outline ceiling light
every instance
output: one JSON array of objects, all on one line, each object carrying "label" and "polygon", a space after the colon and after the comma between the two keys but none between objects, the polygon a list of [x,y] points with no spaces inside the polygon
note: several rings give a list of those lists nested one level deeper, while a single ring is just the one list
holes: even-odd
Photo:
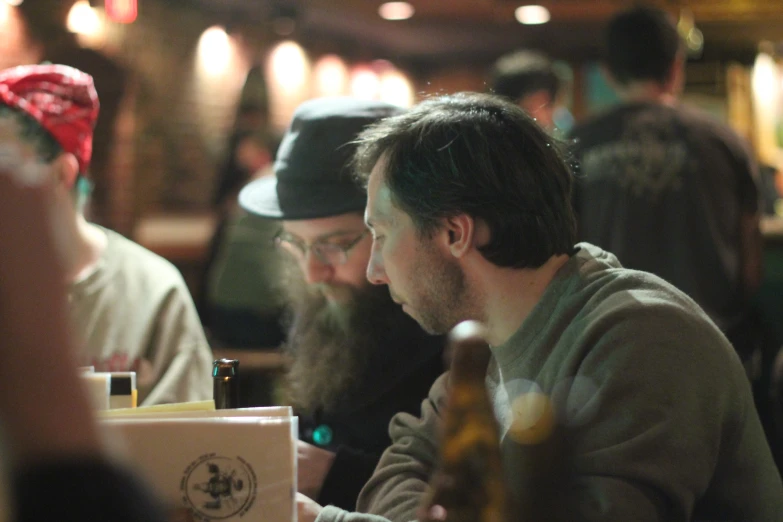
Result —
[{"label": "ceiling light", "polygon": [[376,99],[380,88],[380,78],[372,69],[365,66],[356,66],[352,72],[350,82],[350,90],[351,96],[361,99],[372,100]]},{"label": "ceiling light", "polygon": [[101,30],[101,21],[96,11],[92,8],[87,0],[78,0],[71,8],[67,16],[67,27],[70,32],[82,35],[95,35]]},{"label": "ceiling light", "polygon": [[387,20],[404,20],[412,17],[415,11],[414,7],[409,2],[386,2],[379,7],[378,12],[381,17]]},{"label": "ceiling light", "polygon": [[315,91],[317,96],[337,96],[345,94],[346,86],[348,83],[348,69],[344,61],[339,57],[335,55],[325,55],[318,60],[313,69]]},{"label": "ceiling light", "polygon": [[515,17],[519,23],[527,25],[534,25],[547,23],[550,19],[550,13],[548,9],[539,5],[526,5],[518,7],[515,11]]},{"label": "ceiling light", "polygon": [[227,69],[232,50],[231,41],[229,36],[223,27],[219,26],[212,26],[204,31],[199,38],[197,49],[197,54],[202,70],[210,76],[219,76]]},{"label": "ceiling light", "polygon": [[287,94],[294,94],[307,85],[310,66],[308,58],[304,49],[297,42],[290,40],[286,40],[278,44],[271,52],[270,56],[271,68],[273,79],[284,91],[291,91]]},{"label": "ceiling light", "polygon": [[414,94],[412,85],[406,76],[398,70],[390,70],[381,74],[379,89],[379,99],[385,102],[403,107],[409,107],[413,105],[414,101]]}]

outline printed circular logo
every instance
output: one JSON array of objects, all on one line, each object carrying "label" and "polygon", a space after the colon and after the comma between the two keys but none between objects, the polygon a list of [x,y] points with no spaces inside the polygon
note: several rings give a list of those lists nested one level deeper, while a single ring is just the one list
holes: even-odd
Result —
[{"label": "printed circular logo", "polygon": [[203,521],[220,520],[236,516],[242,517],[252,506],[257,494],[257,482],[256,475],[249,463],[240,457],[230,458],[211,453],[202,456],[188,466],[183,475],[180,486],[183,501],[192,511],[195,518]]}]

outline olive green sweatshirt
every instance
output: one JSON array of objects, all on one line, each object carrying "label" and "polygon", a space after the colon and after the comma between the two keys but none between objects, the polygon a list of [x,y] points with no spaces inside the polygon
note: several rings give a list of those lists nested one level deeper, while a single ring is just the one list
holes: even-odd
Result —
[{"label": "olive green sweatshirt", "polygon": [[[749,382],[731,345],[699,307],[684,294],[656,276],[622,268],[614,256],[583,242],[578,251],[559,271],[534,309],[513,336],[493,351],[487,382],[501,429],[507,480],[524,520],[528,513],[544,514],[548,520],[667,522],[698,520],[783,521],[783,487],[754,406]],[[448,381],[445,375],[434,384],[418,418],[403,413],[390,422],[391,443],[358,500],[358,514],[326,506],[316,522],[411,521],[415,515],[437,458],[437,437]]]}]

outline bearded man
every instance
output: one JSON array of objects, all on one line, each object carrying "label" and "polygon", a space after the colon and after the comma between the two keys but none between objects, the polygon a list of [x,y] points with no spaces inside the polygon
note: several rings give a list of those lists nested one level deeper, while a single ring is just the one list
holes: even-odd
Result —
[{"label": "bearded man", "polygon": [[364,274],[371,254],[372,239],[362,220],[367,194],[351,177],[349,164],[355,148],[353,141],[364,128],[380,119],[400,113],[402,109],[382,103],[344,98],[325,98],[308,101],[298,108],[280,146],[274,166],[275,176],[262,177],[248,184],[239,195],[240,206],[254,215],[283,221],[275,243],[291,255],[286,284],[291,317],[286,346],[294,361],[287,376],[288,393],[300,419],[298,478],[299,491],[323,504],[353,509],[360,489],[371,475],[389,442],[388,423],[397,412],[419,414],[420,406],[434,380],[443,372],[443,338],[428,335],[392,301],[387,290],[369,284]]}]

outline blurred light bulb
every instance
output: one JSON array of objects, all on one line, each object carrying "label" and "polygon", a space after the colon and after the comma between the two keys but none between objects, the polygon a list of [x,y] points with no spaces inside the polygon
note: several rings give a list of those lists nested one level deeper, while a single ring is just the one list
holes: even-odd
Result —
[{"label": "blurred light bulb", "polygon": [[376,99],[380,86],[380,80],[377,74],[370,69],[362,67],[355,69],[352,75],[350,89],[352,96],[362,99]]},{"label": "blurred light bulb", "polygon": [[67,27],[70,32],[82,35],[94,35],[100,31],[101,22],[96,11],[92,8],[87,0],[79,0],[73,5],[68,14],[66,23]]},{"label": "blurred light bulb", "polygon": [[526,5],[518,7],[515,11],[515,17],[518,22],[527,25],[534,25],[543,24],[549,22],[551,17],[548,9],[539,5]]},{"label": "blurred light bulb", "polygon": [[271,52],[271,66],[274,79],[281,87],[288,89],[299,89],[305,83],[308,66],[308,61],[304,51],[300,45],[292,41],[283,41]]},{"label": "blurred light bulb", "polygon": [[395,2],[387,2],[378,7],[378,12],[381,17],[387,20],[403,20],[411,18],[415,12],[414,8],[410,3],[401,1]]},{"label": "blurred light bulb", "polygon": [[410,107],[414,101],[414,95],[412,85],[406,76],[397,70],[391,70],[381,75],[379,89],[379,100],[395,105],[403,107]]},{"label": "blurred light bulb", "polygon": [[345,88],[348,82],[348,71],[346,66],[342,59],[335,55],[326,55],[319,59],[315,65],[313,73],[315,82],[316,92],[317,96],[335,96],[344,94]]},{"label": "blurred light bulb", "polygon": [[777,91],[776,87],[777,81],[777,66],[773,58],[769,54],[761,53],[757,55],[753,68],[751,80],[752,84],[752,89],[756,98],[756,104],[764,108],[763,110],[768,111],[775,106],[777,99]]},{"label": "blurred light bulb", "polygon": [[224,72],[227,68],[229,60],[231,56],[231,44],[230,39],[224,28],[217,26],[212,26],[204,31],[199,39],[197,52],[200,65],[207,74],[214,75],[218,75]]}]

